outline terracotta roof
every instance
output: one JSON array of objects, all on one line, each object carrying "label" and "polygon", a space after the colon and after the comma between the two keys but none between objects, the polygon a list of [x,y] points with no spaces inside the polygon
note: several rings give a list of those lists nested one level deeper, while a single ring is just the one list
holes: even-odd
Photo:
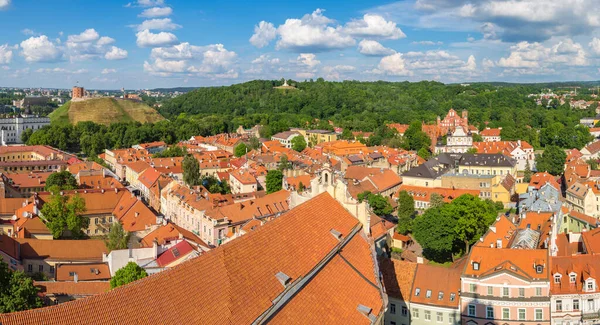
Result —
[{"label": "terracotta roof", "polygon": [[456,198],[462,195],[466,194],[470,194],[476,196],[480,195],[478,190],[457,189],[436,187],[427,187],[410,185],[406,185],[402,184],[398,189],[395,195],[397,197],[401,191],[407,191],[408,194],[412,196],[415,201],[430,202],[431,196],[433,193],[438,194],[442,196],[445,202],[450,202]]},{"label": "terracotta roof", "polygon": [[0,215],[9,216],[10,216],[14,215],[15,211],[25,205],[27,201],[32,201],[28,198],[0,198]]},{"label": "terracotta roof", "polygon": [[232,172],[229,174],[243,184],[248,185],[256,184],[257,182],[256,178],[251,174],[247,171],[241,170],[236,170]]},{"label": "terracotta roof", "polygon": [[[550,286],[551,294],[555,295],[566,294],[579,294],[583,292],[600,292],[598,285],[595,286],[596,290],[592,291],[585,290],[585,283],[588,278],[591,277],[598,281],[598,277],[597,270],[600,270],[600,261],[597,256],[586,254],[581,255],[552,257],[550,259],[550,274],[553,279],[557,275],[561,276],[558,284],[554,280],[550,281]],[[571,279],[571,275],[574,275],[573,280]]]},{"label": "terracotta roof", "polygon": [[285,190],[281,190],[277,192],[269,194],[263,197],[245,201],[225,206],[216,207],[212,209],[205,211],[205,216],[216,220],[220,220],[226,218],[232,223],[238,223],[247,221],[255,217],[262,217],[284,212],[289,210],[289,205],[288,200],[291,193]]},{"label": "terracotta roof", "polygon": [[136,202],[123,214],[119,218],[119,220],[123,226],[123,229],[128,232],[132,232],[141,231],[147,230],[150,226],[157,224],[157,218],[156,214],[141,201],[136,199]]},{"label": "terracotta roof", "polygon": [[288,185],[296,189],[298,189],[300,183],[302,183],[305,189],[306,188],[310,188],[311,186],[311,182],[312,176],[310,175],[299,175],[301,176],[291,177],[286,177],[286,181]]},{"label": "terracotta roof", "polygon": [[600,220],[596,218],[579,212],[575,210],[573,210],[568,212],[569,215],[574,218],[589,224],[593,226],[594,228],[599,222],[600,224]]},{"label": "terracotta roof", "polygon": [[[464,271],[464,276],[479,277],[486,277],[501,272],[508,272],[527,279],[531,281],[532,279],[548,280],[548,249],[521,249],[497,248],[473,246],[470,253],[468,264]],[[536,273],[535,264],[545,266],[541,274]],[[475,262],[479,263],[479,269],[475,270],[473,266]]]},{"label": "terracotta roof", "polygon": [[[415,303],[435,306],[456,308],[459,304],[459,295],[461,280],[461,273],[468,258],[463,258],[455,262],[450,268],[428,264],[418,264],[416,270],[410,298],[410,303]],[[417,296],[417,290],[419,293]]]},{"label": "terracotta roof", "polygon": [[398,299],[408,301],[411,294],[411,290],[415,273],[417,267],[416,263],[406,261],[402,261],[394,259],[380,258],[379,263],[380,270],[382,274],[384,284],[386,292],[389,296]]},{"label": "terracotta roof", "polygon": [[5,176],[12,181],[12,186],[19,188],[41,188],[45,187],[46,179],[54,172],[31,172],[27,173],[4,173]]},{"label": "terracotta roof", "polygon": [[581,234],[583,241],[583,242],[588,253],[589,254],[600,254],[600,228],[597,228],[586,232],[584,232]]},{"label": "terracotta roof", "polygon": [[560,190],[560,186],[556,181],[555,177],[552,175],[546,172],[541,172],[533,175],[531,178],[529,185],[539,190],[541,187],[547,183],[549,183],[555,188]]},{"label": "terracotta roof", "polygon": [[600,141],[596,141],[588,145],[584,148],[592,154],[594,154],[600,151]]},{"label": "terracotta roof", "polygon": [[480,134],[481,136],[486,137],[499,137],[501,133],[501,128],[487,128],[483,130],[482,130]]},{"label": "terracotta roof", "polygon": [[17,260],[20,260],[20,251],[18,242],[14,239],[8,236],[9,235],[0,234],[0,251],[1,251]]},{"label": "terracotta roof", "polygon": [[191,232],[183,228],[171,223],[161,226],[146,235],[139,243],[144,247],[152,247],[155,239],[159,245],[163,245],[172,241],[181,239],[183,238],[205,247],[210,247],[205,243],[197,236]]},{"label": "terracotta roof", "polygon": [[91,161],[85,161],[87,162],[82,162],[74,164],[68,165],[67,170],[72,174],[77,175],[80,171],[89,170],[103,170],[104,168],[103,166],[95,162]]},{"label": "terracotta roof", "polygon": [[124,188],[123,184],[116,179],[110,176],[106,175],[107,176],[99,175],[93,175],[85,176],[80,174],[79,178],[79,182],[80,188],[103,189]]},{"label": "terracotta roof", "polygon": [[39,281],[35,281],[34,284],[40,290],[39,292],[46,295],[69,295],[90,296],[108,292],[110,289],[110,285],[109,281],[92,281],[70,282]]},{"label": "terracotta roof", "polygon": [[161,267],[166,267],[179,259],[187,257],[187,255],[195,251],[195,249],[186,241],[181,241],[164,252],[156,259],[156,263]]},{"label": "terracotta roof", "polygon": [[56,281],[74,281],[74,273],[77,274],[78,281],[88,281],[109,280],[111,277],[111,275],[108,264],[104,263],[88,263],[84,264],[58,264],[56,267]]},{"label": "terracotta roof", "polygon": [[[291,279],[287,289],[299,289],[270,319],[271,323],[292,323],[301,320],[314,324],[371,324],[370,320],[357,310],[359,304],[371,308],[374,316],[382,315],[384,305],[378,285],[374,262],[369,245],[360,232],[360,223],[329,195],[325,193],[242,237],[173,268],[96,296],[45,308],[0,315],[2,325],[23,324],[79,324],[83,318],[90,324],[182,323],[187,324],[250,324],[271,308],[286,289],[276,276],[279,271]],[[342,249],[339,240],[330,234],[332,229],[340,232],[347,243]],[[328,263],[321,264],[326,256],[332,257]],[[303,279],[307,280],[302,287],[297,285]],[[317,272],[312,278],[311,271]]]},{"label": "terracotta roof", "polygon": [[516,233],[517,226],[512,222],[504,215],[497,217],[495,222],[491,225],[486,233],[481,240],[474,245],[484,247],[490,247],[492,244],[495,248],[500,241],[501,247],[507,247]]},{"label": "terracotta roof", "polygon": [[154,168],[149,168],[145,170],[138,176],[138,181],[148,189],[157,181],[161,174],[159,171]]},{"label": "terracotta roof", "polygon": [[[120,199],[128,190],[121,188],[120,189],[108,190],[99,189],[87,190],[81,190],[63,191],[63,195],[72,196],[77,195],[85,201],[86,211],[81,214],[86,216],[93,215],[111,214]],[[41,202],[40,209],[41,209],[44,203],[50,201],[52,194],[48,192],[42,192],[37,195]]]},{"label": "terracotta roof", "polygon": [[126,164],[127,167],[138,174],[151,167],[147,162],[143,161],[138,161],[132,163]]},{"label": "terracotta roof", "polygon": [[103,240],[45,240],[25,238],[17,238],[16,240],[20,245],[20,251],[22,259],[43,259],[73,261],[102,261],[102,254],[109,252]]}]

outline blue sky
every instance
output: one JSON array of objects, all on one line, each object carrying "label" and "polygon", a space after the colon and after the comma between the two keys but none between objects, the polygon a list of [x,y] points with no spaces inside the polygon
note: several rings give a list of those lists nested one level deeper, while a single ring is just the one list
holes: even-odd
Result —
[{"label": "blue sky", "polygon": [[282,77],[300,80],[322,77],[328,80],[438,80],[444,82],[505,81],[525,82],[567,80],[598,80],[600,63],[600,13],[594,9],[597,0],[418,0],[396,1],[198,1],[169,0],[79,1],[0,0],[0,86],[69,88],[77,82],[88,88],[104,89],[226,85],[256,79],[278,79]]}]

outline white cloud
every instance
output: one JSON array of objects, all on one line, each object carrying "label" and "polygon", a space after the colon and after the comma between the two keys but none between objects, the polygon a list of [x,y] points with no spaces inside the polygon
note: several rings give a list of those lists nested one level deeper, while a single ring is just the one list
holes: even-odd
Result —
[{"label": "white cloud", "polygon": [[146,61],[144,64],[144,71],[156,76],[170,76],[175,73],[182,73],[195,74],[215,78],[237,78],[237,71],[233,68],[237,59],[237,55],[234,51],[229,51],[221,44],[216,44],[205,46],[195,46],[188,43],[183,43],[170,47],[154,48],[151,53],[151,57],[155,61]]},{"label": "white cloud", "polygon": [[21,33],[28,36],[33,36],[38,34],[33,30],[28,28],[24,28],[26,29],[21,30]]},{"label": "white cloud", "polygon": [[249,40],[250,43],[258,48],[266,47],[276,36],[277,31],[273,24],[265,21],[261,21],[258,25],[256,25],[254,29],[254,33]]},{"label": "white cloud", "polygon": [[402,30],[398,28],[395,22],[389,21],[377,14],[365,14],[363,18],[358,20],[353,20],[345,25],[344,32],[355,37],[372,38],[396,39],[405,38],[406,36]]},{"label": "white cloud", "polygon": [[174,30],[182,27],[181,26],[172,22],[171,18],[163,18],[161,19],[151,19],[143,21],[140,25],[131,25],[139,31],[148,30],[159,30],[163,31],[168,30]]},{"label": "white cloud", "polygon": [[307,51],[315,52],[346,48],[355,45],[355,40],[350,36],[344,33],[342,26],[330,26],[334,21],[328,18],[323,15],[323,10],[317,9],[311,15],[307,14],[301,19],[287,19],[284,24],[279,26],[276,30],[280,37],[277,43],[277,49],[287,49],[300,52]]},{"label": "white cloud", "polygon": [[494,61],[487,58],[484,58],[482,62],[482,65],[484,69],[489,69],[495,67],[496,65]]},{"label": "white cloud", "polygon": [[138,0],[137,3],[140,6],[150,7],[151,6],[159,6],[164,5],[164,0]]},{"label": "white cloud", "polygon": [[373,70],[373,73],[380,74],[384,74],[392,76],[411,76],[414,74],[407,69],[405,61],[401,53],[396,53],[382,58],[379,63],[377,69]]},{"label": "white cloud", "polygon": [[82,43],[91,42],[96,40],[100,37],[98,33],[93,29],[86,29],[85,31],[77,35],[69,35],[67,41],[73,43]]},{"label": "white cloud", "polygon": [[97,42],[97,45],[102,46],[109,45],[115,42],[115,41],[113,38],[105,36],[99,38]]},{"label": "white cloud", "polygon": [[177,73],[186,72],[186,60],[165,60],[158,58],[151,64],[147,62],[148,61],[144,62],[144,71],[149,72],[156,72]]},{"label": "white cloud", "polygon": [[55,44],[50,41],[46,35],[42,35],[38,37],[31,37],[28,39],[21,42],[20,46],[22,50],[21,54],[27,62],[54,62],[58,61],[62,58],[63,54],[61,50]]},{"label": "white cloud", "polygon": [[120,60],[124,59],[128,57],[128,53],[126,50],[119,48],[115,46],[112,46],[110,51],[106,52],[104,56],[106,60]]},{"label": "white cloud", "polygon": [[358,45],[359,53],[369,56],[383,56],[390,55],[396,52],[392,49],[384,47],[383,45],[376,41],[372,40],[362,40]]},{"label": "white cloud", "polygon": [[235,52],[226,50],[222,44],[216,44],[208,47],[208,49],[204,52],[203,56],[202,65],[193,72],[208,73],[223,73],[228,72],[229,69],[233,64],[238,56]]},{"label": "white cloud", "polygon": [[414,41],[410,44],[417,45],[432,46],[439,45],[443,45],[443,42],[439,41]]},{"label": "white cloud", "polygon": [[187,42],[186,42],[170,47],[163,47],[153,48],[151,52],[151,57],[155,58],[172,59],[190,59],[201,56],[204,51],[204,47],[191,45]]},{"label": "white cloud", "polygon": [[346,73],[347,73],[355,71],[356,69],[355,67],[348,65],[337,65],[335,66],[327,66],[323,67],[322,71],[325,73],[325,79],[332,80],[340,80],[345,72]]},{"label": "white cloud", "polygon": [[11,63],[13,55],[12,47],[7,44],[3,44],[5,45],[0,45],[0,64],[7,64]]},{"label": "white cloud", "polygon": [[61,68],[56,67],[58,68],[41,68],[36,70],[35,72],[38,73],[53,73],[72,74],[81,74],[88,73],[88,70],[84,69],[73,70]]},{"label": "white cloud", "polygon": [[167,46],[172,45],[178,42],[177,38],[174,34],[166,32],[153,33],[148,30],[144,30],[136,33],[137,39],[136,43],[140,47],[156,47]]},{"label": "white cloud", "polygon": [[172,14],[172,8],[168,7],[152,7],[154,8],[149,8],[144,10],[139,16],[140,17],[152,18],[153,17],[159,17],[168,16]]},{"label": "white cloud", "polygon": [[443,75],[454,80],[459,80],[470,79],[479,76],[476,60],[474,55],[470,55],[465,62],[457,56],[445,51],[435,50],[433,51],[398,53],[382,58],[377,68],[367,72],[367,73],[391,76],[411,77],[416,76],[422,79],[440,79]]},{"label": "white cloud", "polygon": [[101,74],[107,74],[116,73],[117,71],[116,69],[112,69],[104,68],[101,72]]},{"label": "white cloud", "polygon": [[531,43],[524,41],[510,47],[511,52],[508,57],[503,57],[498,60],[497,66],[504,68],[515,69],[532,69],[545,68],[547,69],[554,68],[558,65],[575,66],[585,66],[589,64],[586,54],[581,45],[572,41],[571,39],[565,39],[549,47],[537,42]]},{"label": "white cloud", "polygon": [[297,62],[302,65],[306,66],[310,68],[313,68],[321,63],[320,61],[316,59],[316,55],[311,53],[301,53],[297,58]]},{"label": "white cloud", "polygon": [[11,2],[11,0],[0,0],[0,10],[3,10],[8,8]]},{"label": "white cloud", "polygon": [[600,39],[594,37],[590,43],[588,45],[591,49],[593,54],[597,56],[600,56]]}]

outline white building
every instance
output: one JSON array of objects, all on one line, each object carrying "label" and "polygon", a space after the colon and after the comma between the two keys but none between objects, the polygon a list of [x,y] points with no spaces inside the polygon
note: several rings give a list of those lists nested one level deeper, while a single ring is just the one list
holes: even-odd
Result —
[{"label": "white building", "polygon": [[35,131],[47,125],[50,125],[50,118],[46,117],[17,117],[13,118],[4,118],[0,119],[0,145],[14,144],[18,144],[22,143],[21,139],[21,135],[23,131],[27,129],[31,129]]}]

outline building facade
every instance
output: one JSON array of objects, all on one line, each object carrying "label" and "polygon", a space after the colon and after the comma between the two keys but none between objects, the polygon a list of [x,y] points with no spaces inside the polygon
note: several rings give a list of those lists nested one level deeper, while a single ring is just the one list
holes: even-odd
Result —
[{"label": "building facade", "polygon": [[50,125],[50,118],[46,117],[22,117],[18,117],[10,118],[4,118],[0,119],[0,145],[15,144],[19,144],[23,143],[21,139],[21,134],[27,129],[31,129],[35,131],[45,126]]}]

